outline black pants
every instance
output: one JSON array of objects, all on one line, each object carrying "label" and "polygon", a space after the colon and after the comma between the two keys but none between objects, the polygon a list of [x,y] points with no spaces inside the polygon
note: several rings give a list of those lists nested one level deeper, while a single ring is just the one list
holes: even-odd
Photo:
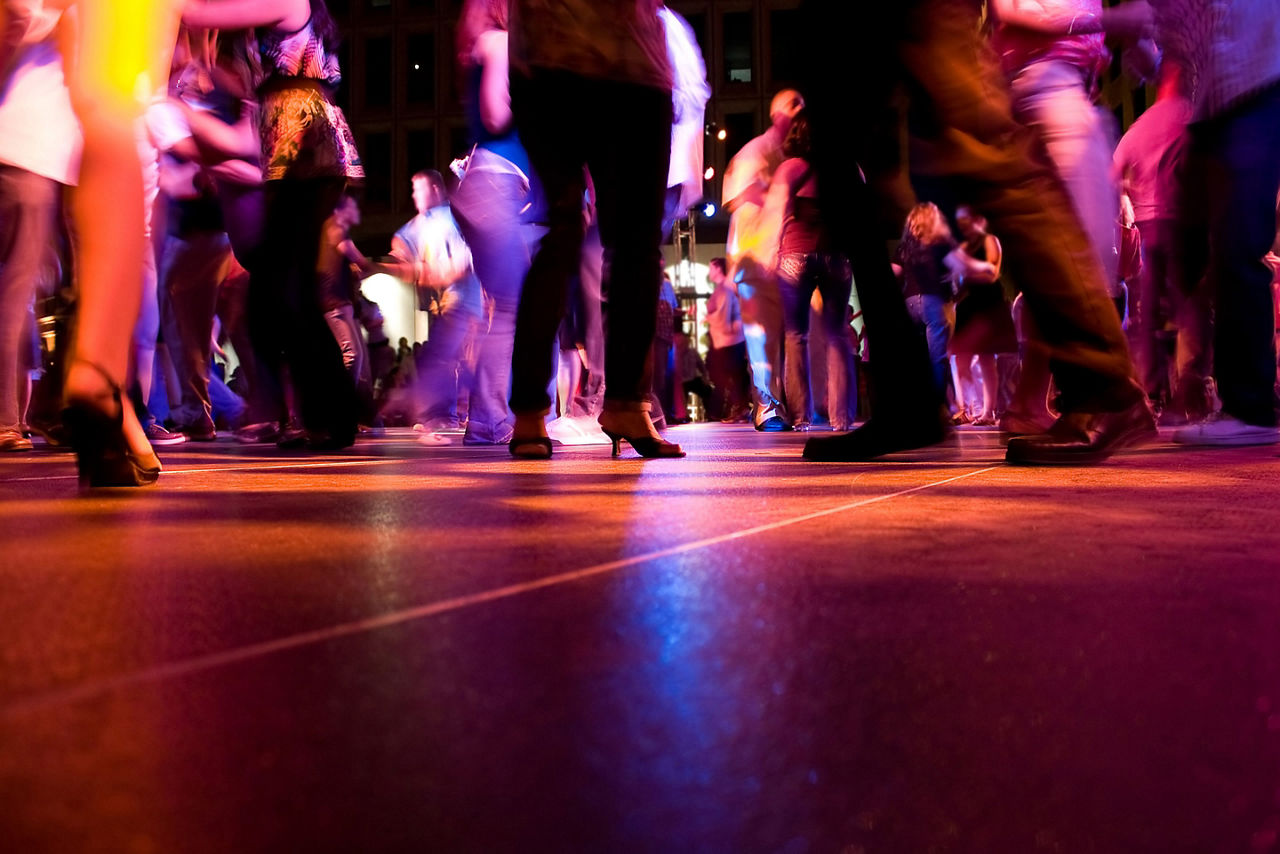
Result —
[{"label": "black pants", "polygon": [[512,78],[513,107],[521,138],[547,194],[549,227],[527,275],[519,304],[513,354],[511,408],[517,414],[548,412],[554,340],[565,309],[570,277],[577,272],[584,234],[583,201],[586,186],[584,169],[589,169],[594,183],[600,233],[605,252],[603,286],[605,305],[605,407],[621,409],[644,409],[650,383],[650,347],[655,331],[657,295],[661,279],[661,221],[669,158],[671,115],[671,93],[645,86],[588,79],[561,72],[536,72],[534,78]]},{"label": "black pants", "polygon": [[356,433],[357,401],[354,381],[343,365],[341,352],[323,315],[316,290],[315,273],[321,229],[345,186],[345,178],[268,181],[265,193],[265,224],[263,245],[252,271],[248,301],[249,326],[260,368],[269,383],[286,366],[297,397],[297,405],[304,426],[310,431],[326,434],[334,444],[351,444]]},{"label": "black pants", "polygon": [[[1044,338],[1064,411],[1111,411],[1129,406],[1140,397],[1123,331],[1106,291],[1105,274],[1061,184],[1049,165],[1034,134],[1014,121],[1009,94],[998,64],[977,27],[979,4],[970,0],[911,0],[897,4],[855,4],[837,0],[809,0],[807,32],[814,35],[807,93],[823,214],[840,251],[850,257],[877,369],[869,391],[873,418],[883,414],[913,416],[936,409],[927,354],[915,335],[887,261],[884,239],[898,232],[913,195],[903,179],[934,181],[987,217],[1006,249],[1005,270],[1023,289],[1025,302]],[[899,128],[905,118],[909,132],[908,163],[902,162]],[[867,184],[859,177],[858,164],[867,172]],[[886,229],[882,214],[893,211]]]}]

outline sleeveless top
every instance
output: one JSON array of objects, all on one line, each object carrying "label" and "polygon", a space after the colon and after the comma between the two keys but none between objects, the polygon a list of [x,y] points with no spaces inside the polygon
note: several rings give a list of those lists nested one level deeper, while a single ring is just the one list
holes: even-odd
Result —
[{"label": "sleeveless top", "polygon": [[779,252],[782,256],[793,254],[808,254],[820,251],[825,243],[825,232],[817,200],[807,196],[797,196],[793,199],[791,215],[784,224],[780,242]]},{"label": "sleeveless top", "polygon": [[292,34],[268,30],[259,35],[259,44],[265,78],[261,94],[263,171],[265,180],[304,179],[327,177],[364,178],[364,172],[351,131],[341,110],[330,101],[329,92],[341,79],[338,62],[315,33],[310,21]]}]

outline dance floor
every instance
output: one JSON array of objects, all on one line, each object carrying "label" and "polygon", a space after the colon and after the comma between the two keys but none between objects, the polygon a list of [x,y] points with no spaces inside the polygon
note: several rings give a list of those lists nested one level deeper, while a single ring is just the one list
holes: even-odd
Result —
[{"label": "dance floor", "polygon": [[712,424],[670,430],[689,452],[687,460],[610,459],[607,446],[558,447],[552,462],[511,461],[504,448],[425,447],[403,430],[335,455],[291,454],[224,441],[161,451],[167,470],[156,488],[78,495],[72,458],[46,450],[0,458],[0,850],[7,852],[843,852],[1280,852],[1280,455],[1276,447],[1190,451],[1163,442],[1088,469],[1009,468],[997,432],[965,429],[945,445],[868,464],[810,464],[799,458],[804,437]]}]

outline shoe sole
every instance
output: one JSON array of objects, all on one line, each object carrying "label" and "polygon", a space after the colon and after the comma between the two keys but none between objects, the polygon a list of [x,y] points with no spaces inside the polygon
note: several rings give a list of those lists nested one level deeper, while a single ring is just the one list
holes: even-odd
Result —
[{"label": "shoe sole", "polygon": [[1272,435],[1268,436],[1243,436],[1210,438],[1180,439],[1176,437],[1171,440],[1176,444],[1183,447],[1243,447],[1273,445],[1280,443],[1280,436]]}]

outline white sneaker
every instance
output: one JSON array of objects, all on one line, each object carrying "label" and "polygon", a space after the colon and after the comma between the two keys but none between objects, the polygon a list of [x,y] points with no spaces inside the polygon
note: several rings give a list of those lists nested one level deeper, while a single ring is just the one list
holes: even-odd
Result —
[{"label": "white sneaker", "polygon": [[1280,443],[1280,427],[1250,425],[1221,411],[1212,415],[1206,420],[1182,427],[1174,431],[1172,439],[1176,444],[1199,446],[1240,446],[1263,445]]}]

